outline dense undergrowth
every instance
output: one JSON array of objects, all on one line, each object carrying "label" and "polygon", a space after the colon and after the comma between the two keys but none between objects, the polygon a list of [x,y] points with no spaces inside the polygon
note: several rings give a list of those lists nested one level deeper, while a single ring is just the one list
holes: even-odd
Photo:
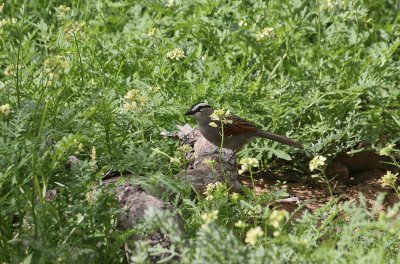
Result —
[{"label": "dense undergrowth", "polygon": [[[252,143],[239,156],[257,158],[267,167],[272,160],[292,159],[292,165],[302,178],[309,174],[308,161],[317,155],[324,155],[329,159],[339,152],[354,149],[357,142],[365,142],[365,146],[380,148],[400,140],[400,50],[400,4],[397,0],[237,1],[87,1],[9,0],[0,6],[0,261],[6,263],[117,263],[126,261],[123,245],[132,233],[150,231],[154,222],[171,235],[174,247],[170,252],[178,263],[399,263],[400,257],[398,251],[400,240],[396,206],[385,213],[378,211],[382,198],[371,211],[362,200],[360,204],[332,202],[312,213],[305,213],[293,222],[287,212],[267,206],[286,194],[280,187],[258,197],[250,190],[241,195],[230,195],[222,184],[209,193],[213,198],[194,198],[173,176],[183,168],[159,152],[178,158],[177,142],[159,136],[162,130],[175,130],[176,125],[188,122],[183,114],[194,102],[206,100],[217,108],[223,108],[253,121],[262,128],[290,136],[306,146],[303,152],[265,140]],[[117,231],[115,218],[120,211],[110,187],[100,187],[95,193],[92,188],[100,183],[103,173],[111,168],[119,171],[130,170],[133,174],[132,183],[139,184],[149,192],[174,204],[184,221],[184,234],[179,234],[169,215],[153,214],[148,223],[128,232]],[[137,241],[133,261],[146,262],[151,254],[162,253],[162,248],[150,248],[144,241]],[[71,172],[65,165],[70,154],[84,161]],[[60,190],[56,199],[50,202],[45,199],[46,192],[54,187]]]}]

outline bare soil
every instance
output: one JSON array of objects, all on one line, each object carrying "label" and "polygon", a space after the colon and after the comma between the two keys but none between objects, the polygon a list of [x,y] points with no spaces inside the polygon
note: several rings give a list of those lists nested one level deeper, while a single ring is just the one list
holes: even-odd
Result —
[{"label": "bare soil", "polygon": [[[399,199],[393,191],[386,187],[382,187],[381,182],[381,177],[387,172],[382,170],[372,169],[374,170],[362,172],[361,178],[359,173],[349,174],[351,181],[349,182],[345,182],[335,181],[336,185],[333,191],[333,196],[331,196],[325,183],[319,182],[314,182],[312,183],[305,181],[300,182],[292,181],[285,182],[282,187],[286,188],[289,195],[290,200],[278,203],[279,207],[291,211],[295,210],[298,206],[299,203],[307,202],[306,209],[313,211],[327,203],[334,197],[339,198],[339,201],[358,201],[361,193],[364,195],[369,207],[371,207],[376,200],[378,194],[382,192],[386,193],[384,207],[392,206],[395,203],[399,201]],[[261,176],[258,174],[255,178],[256,192],[259,194],[273,189],[277,182],[277,178],[276,175],[269,175],[268,173]],[[251,179],[247,176],[240,176],[240,183],[249,188],[252,188]],[[358,178],[363,180],[358,182],[354,179]],[[298,198],[299,202],[296,202],[294,198]]]}]

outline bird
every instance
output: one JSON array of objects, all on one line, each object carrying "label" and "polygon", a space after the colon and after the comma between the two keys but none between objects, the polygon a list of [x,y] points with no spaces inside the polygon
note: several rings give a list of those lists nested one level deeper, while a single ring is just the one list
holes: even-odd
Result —
[{"label": "bird", "polygon": [[220,147],[223,138],[223,148],[230,149],[235,152],[240,150],[247,144],[259,137],[269,139],[291,146],[298,148],[303,149],[303,145],[289,138],[260,129],[250,122],[237,116],[228,114],[222,122],[218,120],[213,120],[211,116],[214,112],[214,110],[208,103],[200,102],[193,105],[185,114],[187,116],[194,116],[201,134],[210,142],[216,146]]}]

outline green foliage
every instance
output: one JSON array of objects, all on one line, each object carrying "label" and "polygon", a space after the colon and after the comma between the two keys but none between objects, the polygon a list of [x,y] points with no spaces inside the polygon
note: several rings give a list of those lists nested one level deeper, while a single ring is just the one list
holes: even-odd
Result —
[{"label": "green foliage", "polygon": [[[234,113],[254,121],[260,127],[282,134],[286,133],[306,146],[307,158],[284,146],[264,140],[254,142],[239,155],[265,160],[297,158],[293,165],[299,171],[308,172],[307,159],[318,154],[331,155],[353,148],[359,140],[375,145],[381,137],[394,142],[399,140],[400,128],[399,51],[400,37],[398,0],[370,0],[348,1],[333,0],[305,1],[296,0],[284,1],[147,1],[115,2],[107,0],[85,1],[27,1],[11,0],[4,2],[0,17],[0,262],[24,262],[122,262],[126,259],[121,246],[130,235],[117,230],[115,223],[118,212],[113,191],[100,185],[103,172],[110,168],[133,173],[132,183],[140,183],[150,192],[164,198],[180,192],[183,202],[174,201],[184,222],[186,236],[175,240],[178,254],[185,262],[343,262],[362,261],[395,263],[398,259],[397,249],[400,238],[390,230],[398,228],[396,218],[378,218],[364,207],[330,204],[315,213],[305,213],[298,222],[287,222],[278,230],[272,229],[268,221],[272,209],[262,207],[284,196],[284,191],[273,190],[267,195],[257,197],[250,189],[235,202],[223,189],[214,199],[193,201],[184,186],[172,178],[180,169],[160,152],[176,158],[176,143],[160,136],[162,130],[175,130],[175,125],[187,122],[182,113],[196,101],[206,100],[215,107],[229,109]],[[261,225],[265,234],[254,247],[243,243],[247,229]],[[202,215],[218,210],[218,218],[204,229]],[[71,171],[65,167],[69,155],[76,155],[82,162]],[[60,191],[54,201],[46,200],[46,192],[55,188]],[[234,226],[240,220],[246,222],[247,228],[239,229]],[[148,245],[139,245],[145,260]],[[339,220],[342,214],[349,215],[350,222]],[[250,211],[258,212],[250,217],[245,213]]]},{"label": "green foliage", "polygon": [[[357,206],[351,201],[340,205],[334,200],[312,213],[304,212],[301,218],[293,221],[283,218],[276,223],[276,212],[282,212],[277,210],[271,210],[267,207],[261,208],[259,204],[260,200],[255,201],[244,197],[239,198],[237,203],[225,199],[224,204],[227,208],[231,208],[230,212],[220,210],[217,218],[207,224],[204,220],[202,225],[197,225],[197,232],[184,239],[178,235],[176,226],[168,215],[149,218],[149,224],[154,223],[161,227],[163,231],[172,237],[172,248],[179,249],[180,253],[170,252],[171,256],[179,256],[182,263],[284,263],[288,262],[301,263],[344,263],[360,261],[382,263],[397,263],[400,259],[397,248],[399,241],[399,236],[396,230],[400,227],[397,217],[399,204],[384,212],[380,211],[384,197],[380,195],[375,203],[372,210],[368,209],[364,197],[360,197],[361,205]],[[194,212],[189,218],[193,220],[203,211],[214,207],[218,203],[221,210],[221,199],[214,196],[212,204],[202,199],[198,205],[186,203]],[[261,225],[264,234],[258,238],[254,246],[246,244],[249,226]],[[139,241],[136,248],[140,248],[140,252],[151,252],[153,256],[166,252],[162,249],[148,246]],[[244,225],[230,225],[236,219],[243,219]],[[141,261],[149,258],[150,254],[143,254]],[[219,189],[209,194],[221,194]],[[192,227],[195,223],[189,223]]]}]

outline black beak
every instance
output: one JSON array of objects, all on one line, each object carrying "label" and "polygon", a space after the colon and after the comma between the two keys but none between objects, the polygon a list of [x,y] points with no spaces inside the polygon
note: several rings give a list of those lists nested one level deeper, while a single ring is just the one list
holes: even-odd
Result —
[{"label": "black beak", "polygon": [[184,114],[187,115],[192,115],[196,112],[191,111],[193,110],[189,110]]}]

